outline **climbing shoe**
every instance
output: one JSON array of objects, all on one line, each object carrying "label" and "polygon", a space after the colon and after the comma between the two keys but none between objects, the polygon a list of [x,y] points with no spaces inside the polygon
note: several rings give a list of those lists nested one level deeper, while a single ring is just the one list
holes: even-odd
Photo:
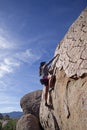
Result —
[{"label": "climbing shoe", "polygon": [[49,87],[49,91],[50,93],[53,89],[54,91],[54,87],[50,88]]},{"label": "climbing shoe", "polygon": [[48,106],[47,102],[45,102],[45,106]]}]

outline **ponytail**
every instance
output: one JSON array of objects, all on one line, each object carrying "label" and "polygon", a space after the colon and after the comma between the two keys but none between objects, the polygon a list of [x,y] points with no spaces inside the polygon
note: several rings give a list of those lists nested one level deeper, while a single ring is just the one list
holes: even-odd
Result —
[{"label": "ponytail", "polygon": [[39,72],[39,76],[43,75],[42,74],[42,68],[46,63],[47,62],[42,62],[40,63]]}]

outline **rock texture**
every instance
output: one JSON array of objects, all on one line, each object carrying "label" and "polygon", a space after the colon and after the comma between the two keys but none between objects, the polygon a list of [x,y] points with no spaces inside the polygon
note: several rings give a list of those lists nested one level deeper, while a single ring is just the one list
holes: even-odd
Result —
[{"label": "rock texture", "polygon": [[22,116],[22,118],[18,121],[16,129],[19,130],[40,130],[39,123],[36,117],[31,114],[27,114],[27,115]]},{"label": "rock texture", "polygon": [[78,18],[72,25],[68,31],[64,38],[60,43],[56,50],[56,53],[59,53],[60,55],[59,59],[57,63],[57,67],[61,70],[63,67],[63,69],[69,78],[70,77],[80,77],[84,74],[87,73],[87,7],[81,14]]},{"label": "rock texture", "polygon": [[30,113],[36,116],[37,117],[39,117],[39,111],[41,98],[42,92],[42,90],[38,90],[27,94],[24,96],[23,97],[20,102],[21,107],[24,113],[25,114],[29,114]]},{"label": "rock texture", "polygon": [[41,124],[44,129],[45,130],[86,130],[87,128],[87,7],[81,14],[78,18],[72,25],[63,39],[58,46],[56,50],[55,54],[58,53],[60,54],[59,59],[57,60],[55,68],[56,72],[56,81],[55,85],[54,90],[49,93],[48,98],[48,102],[49,106],[47,107],[45,107],[44,102],[44,97],[43,99],[44,93],[44,89],[43,92],[42,99],[40,109],[40,120]]},{"label": "rock texture", "polygon": [[24,96],[23,97],[20,102],[21,108],[23,109],[24,115],[19,119],[17,123],[16,130],[42,130],[40,125],[39,118],[39,111],[41,98],[42,92],[42,90],[38,90],[27,94]]},{"label": "rock texture", "polygon": [[3,130],[5,126],[6,128],[6,126],[8,122],[8,120],[0,119],[0,122],[2,125]]}]

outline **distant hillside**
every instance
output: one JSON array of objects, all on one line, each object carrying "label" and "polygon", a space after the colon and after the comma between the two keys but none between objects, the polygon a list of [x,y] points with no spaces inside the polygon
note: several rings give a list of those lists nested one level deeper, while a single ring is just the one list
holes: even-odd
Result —
[{"label": "distant hillside", "polygon": [[3,116],[8,115],[11,117],[9,118],[18,118],[22,116],[23,114],[23,112],[19,112],[13,111],[14,112],[6,113],[2,113]]}]

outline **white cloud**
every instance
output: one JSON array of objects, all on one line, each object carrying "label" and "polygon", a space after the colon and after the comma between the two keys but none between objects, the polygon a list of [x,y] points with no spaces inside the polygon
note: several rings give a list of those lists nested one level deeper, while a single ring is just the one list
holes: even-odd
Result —
[{"label": "white cloud", "polygon": [[[13,104],[15,105],[19,103],[17,101],[13,101],[15,100],[11,97],[6,97],[6,96],[5,94],[2,98],[0,95],[1,98],[0,105]],[[12,99],[12,100],[11,101],[11,99]]]},{"label": "white cloud", "polygon": [[4,29],[0,27],[0,50],[3,49],[12,49],[13,48],[14,50],[15,46],[15,45],[11,39],[9,32]]},{"label": "white cloud", "polygon": [[28,63],[30,65],[40,58],[34,51],[33,53],[31,49],[26,49],[24,50],[21,46],[20,44],[18,45],[19,42],[16,43],[14,42],[15,40],[11,38],[11,37],[8,31],[5,30],[0,27],[0,78],[1,78],[8,74],[13,73],[14,73],[15,69],[19,67],[21,67],[19,66],[23,63]]},{"label": "white cloud", "polygon": [[10,52],[10,49],[8,52],[7,51],[5,56],[5,52],[3,51],[1,52],[4,52],[0,58],[0,78],[1,78],[5,75],[11,73],[12,73],[16,70],[15,69],[21,66],[21,64],[25,63],[29,63],[27,64],[31,65],[37,60],[41,57],[39,56],[35,53],[33,53],[31,49],[26,49],[28,50],[20,51],[20,53],[18,49],[15,54],[15,52]]},{"label": "white cloud", "polygon": [[16,111],[22,111],[22,110],[19,106],[18,108],[18,103],[17,105],[11,106],[0,107],[0,113],[3,113]]},{"label": "white cloud", "polygon": [[12,47],[10,43],[3,37],[0,36],[0,49],[7,49]]},{"label": "white cloud", "polygon": [[11,94],[4,93],[2,92],[0,96],[0,106],[3,105],[10,104],[8,105],[13,104],[15,105],[19,103],[18,97],[13,96],[15,95],[11,96]]},{"label": "white cloud", "polygon": [[11,94],[2,92],[0,95],[0,105],[2,105],[3,103],[3,105],[7,104],[11,105],[9,104],[14,104],[15,105],[19,103],[18,97],[15,97],[15,95],[12,96]]},{"label": "white cloud", "polygon": [[20,63],[15,61],[14,59],[8,58],[4,58],[2,62],[1,60],[0,67],[0,77],[2,77],[6,74],[14,72],[14,68],[17,67],[21,66],[20,65]]},{"label": "white cloud", "polygon": [[1,78],[5,75],[9,73],[10,73],[14,72],[14,68],[18,67],[20,65],[15,59],[14,60],[12,56],[14,55],[14,51],[16,48],[16,44],[12,42],[14,42],[14,40],[12,40],[10,36],[8,31],[7,31],[3,28],[0,27],[0,78]]},{"label": "white cloud", "polygon": [[16,54],[16,58],[22,62],[29,63],[30,65],[34,62],[40,58],[40,56],[39,56],[35,53],[33,53],[31,49],[28,49],[23,52],[18,53]]},{"label": "white cloud", "polygon": [[9,95],[6,93],[1,93],[0,96],[0,112],[10,112],[15,110],[16,111],[21,110],[20,106],[20,102],[19,104],[20,100],[21,99],[17,99],[19,98],[14,96]]},{"label": "white cloud", "polygon": [[4,81],[0,80],[0,92],[2,92],[6,90],[7,90],[7,86]]}]

